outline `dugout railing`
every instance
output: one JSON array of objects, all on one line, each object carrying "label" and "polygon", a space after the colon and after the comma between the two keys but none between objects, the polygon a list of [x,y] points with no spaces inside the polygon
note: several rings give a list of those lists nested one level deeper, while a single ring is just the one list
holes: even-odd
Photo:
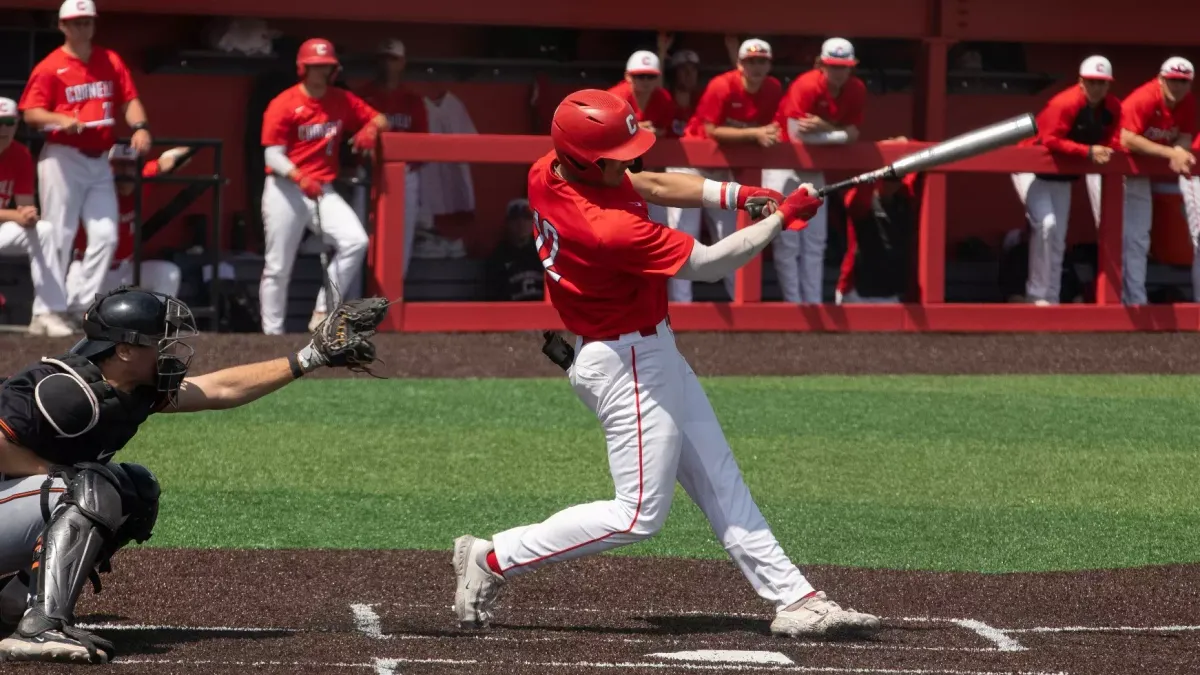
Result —
[{"label": "dugout railing", "polygon": [[[916,302],[894,305],[804,305],[761,301],[762,255],[736,273],[735,293],[732,302],[671,304],[671,324],[679,330],[734,331],[937,331],[948,332],[1200,330],[1200,306],[1194,303],[1127,307],[1120,302],[1121,271],[1123,175],[1172,177],[1165,161],[1117,153],[1107,165],[1097,166],[1084,159],[1056,156],[1041,148],[1010,147],[938,168],[920,181],[920,210],[916,270],[918,293]],[[1026,173],[1102,174],[1102,199],[1099,229],[1095,303],[1037,307],[1026,304],[945,303],[947,174],[959,172]],[[379,187],[369,282],[373,291],[397,300],[384,327],[391,331],[518,331],[562,328],[555,311],[547,302],[404,302],[401,266],[383,262],[403,259],[405,163],[410,162],[453,162],[530,165],[551,148],[549,137],[516,135],[384,134],[382,138]],[[818,169],[829,172],[858,172],[876,168],[927,146],[925,142],[891,143],[863,142],[840,147],[787,144],[765,149],[754,147],[719,147],[714,142],[699,140],[664,140],[656,144],[646,159],[649,166],[729,167],[746,184],[760,184],[758,173],[762,168]]]}]

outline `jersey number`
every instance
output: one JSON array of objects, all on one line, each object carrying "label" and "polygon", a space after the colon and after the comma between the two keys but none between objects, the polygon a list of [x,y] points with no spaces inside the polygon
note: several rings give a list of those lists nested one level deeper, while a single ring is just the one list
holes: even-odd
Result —
[{"label": "jersey number", "polygon": [[107,120],[112,119],[112,103],[109,101],[105,101],[103,104],[103,120]]},{"label": "jersey number", "polygon": [[535,239],[535,246],[547,275],[555,282],[562,282],[561,274],[555,269],[555,261],[559,248],[560,240],[557,230],[550,222],[545,220],[535,211],[533,216]]}]

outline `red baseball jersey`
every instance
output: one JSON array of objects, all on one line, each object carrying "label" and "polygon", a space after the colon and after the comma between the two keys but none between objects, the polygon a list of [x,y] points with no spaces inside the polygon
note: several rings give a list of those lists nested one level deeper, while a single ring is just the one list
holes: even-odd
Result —
[{"label": "red baseball jersey", "polygon": [[1037,135],[1019,142],[1022,147],[1043,146],[1054,152],[1087,158],[1090,145],[1104,145],[1119,150],[1122,109],[1121,101],[1109,93],[1098,108],[1091,107],[1081,87],[1076,84],[1055,95],[1036,116]]},{"label": "red baseball jersey", "polygon": [[[111,267],[115,269],[123,260],[132,260],[134,249],[134,225],[136,206],[135,195],[131,193],[127,195],[118,192],[118,206],[119,214],[117,227],[118,241],[113,255]],[[87,245],[87,238],[85,228],[81,226],[77,229],[77,233],[73,246],[75,260],[81,260]],[[143,177],[147,178],[157,175],[159,171],[159,165],[157,160],[152,160],[145,163],[143,167]],[[143,205],[145,205],[151,185],[143,185]],[[143,217],[148,215],[143,211]]]},{"label": "red baseball jersey", "polygon": [[385,89],[373,82],[362,89],[361,97],[368,105],[382,113],[388,118],[389,130],[399,132],[429,133],[428,113],[423,98],[402,85],[390,90]]},{"label": "red baseball jersey", "polygon": [[16,195],[34,196],[35,176],[33,159],[27,148],[23,145],[14,141],[0,154],[0,209],[6,209]]},{"label": "red baseball jersey", "polygon": [[671,134],[676,112],[676,106],[669,92],[665,88],[659,87],[651,94],[645,110],[640,110],[631,85],[623,80],[612,87],[608,91],[628,102],[634,110],[639,122],[650,121],[656,129],[666,134]]},{"label": "red baseball jersey", "polygon": [[670,136],[675,137],[684,137],[689,120],[694,116],[701,92],[695,91],[688,97],[689,103],[687,106],[680,105],[678,98],[673,98],[675,105],[675,115],[672,123]]},{"label": "red baseball jersey", "polygon": [[627,177],[619,187],[590,186],[566,181],[554,173],[555,153],[551,151],[532,166],[528,180],[529,203],[534,213],[534,241],[546,272],[549,298],[569,331],[583,337],[607,338],[653,326],[667,317],[667,282],[687,261],[695,242],[691,236],[650,221],[646,202]]},{"label": "red baseball jersey", "polygon": [[315,179],[326,182],[334,180],[338,173],[340,150],[347,137],[354,134],[380,113],[355,94],[337,87],[330,87],[321,99],[310,97],[297,83],[272,100],[264,114],[262,141],[263,147],[284,146],[288,158],[301,172]]},{"label": "red baseball jersey", "polygon": [[782,97],[782,87],[778,79],[772,76],[767,76],[758,91],[753,94],[747,93],[740,71],[732,70],[711,79],[696,105],[696,111],[689,121],[685,131],[686,137],[706,138],[705,123],[721,126],[748,128],[770,125],[774,118]]},{"label": "red baseball jersey", "polygon": [[1168,108],[1164,99],[1160,84],[1157,78],[1147,82],[1136,89],[1122,101],[1122,116],[1121,127],[1155,142],[1166,145],[1174,144],[1180,134],[1194,134],[1195,130],[1196,104],[1194,95],[1190,92],[1177,102],[1174,108]]},{"label": "red baseball jersey", "polygon": [[[139,97],[128,68],[115,52],[102,47],[93,47],[89,60],[85,62],[69,54],[61,47],[52,52],[33,69],[19,103],[21,111],[42,107],[51,112],[72,115],[84,123],[116,118],[124,105]],[[71,134],[61,131],[50,131],[46,141],[75,147],[90,154],[107,152],[115,142],[117,128],[110,126],[86,128],[79,134]]]},{"label": "red baseball jersey", "polygon": [[831,94],[826,74],[822,70],[814,69],[803,74],[792,82],[780,104],[774,120],[781,126],[782,139],[791,140],[788,131],[788,119],[800,119],[809,113],[837,126],[862,126],[867,91],[864,83],[858,77],[852,76],[847,80],[836,97]]}]

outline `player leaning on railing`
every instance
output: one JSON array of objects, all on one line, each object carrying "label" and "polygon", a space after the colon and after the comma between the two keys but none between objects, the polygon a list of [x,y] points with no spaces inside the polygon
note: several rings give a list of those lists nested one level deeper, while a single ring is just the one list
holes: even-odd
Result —
[{"label": "player leaning on railing", "polygon": [[83,317],[85,337],[66,354],[43,359],[2,382],[0,392],[0,578],[0,618],[0,660],[107,662],[115,655],[113,644],[75,627],[74,607],[88,578],[99,592],[99,572],[108,571],[110,557],[129,542],[149,540],[157,518],[160,483],[150,471],[140,465],[110,461],[153,413],[227,409],[250,403],[323,366],[363,369],[376,359],[371,339],[389,304],[379,297],[341,304],[314,332],[310,344],[290,356],[188,377],[193,348],[186,342],[197,333],[191,310],[176,298],[136,288],[120,287],[96,299]]}]

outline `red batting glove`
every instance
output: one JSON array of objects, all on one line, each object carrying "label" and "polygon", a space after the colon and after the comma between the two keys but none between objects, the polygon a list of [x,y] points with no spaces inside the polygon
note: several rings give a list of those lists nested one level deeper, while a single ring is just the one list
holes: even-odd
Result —
[{"label": "red batting glove", "polygon": [[365,153],[374,151],[377,144],[379,129],[375,124],[370,123],[365,126],[352,138],[353,150],[357,153]]},{"label": "red batting glove", "polygon": [[297,182],[302,192],[308,197],[315,200],[322,196],[324,184],[320,181],[302,173],[298,178]]},{"label": "red batting glove", "polygon": [[782,216],[784,229],[791,230],[802,230],[808,225],[807,221],[815,215],[823,202],[822,198],[810,194],[804,189],[797,189],[783,201],[777,210]]},{"label": "red batting glove", "polygon": [[740,186],[737,195],[737,209],[751,211],[751,216],[755,219],[768,216],[775,212],[780,204],[784,203],[784,197],[780,192],[760,187]]}]

